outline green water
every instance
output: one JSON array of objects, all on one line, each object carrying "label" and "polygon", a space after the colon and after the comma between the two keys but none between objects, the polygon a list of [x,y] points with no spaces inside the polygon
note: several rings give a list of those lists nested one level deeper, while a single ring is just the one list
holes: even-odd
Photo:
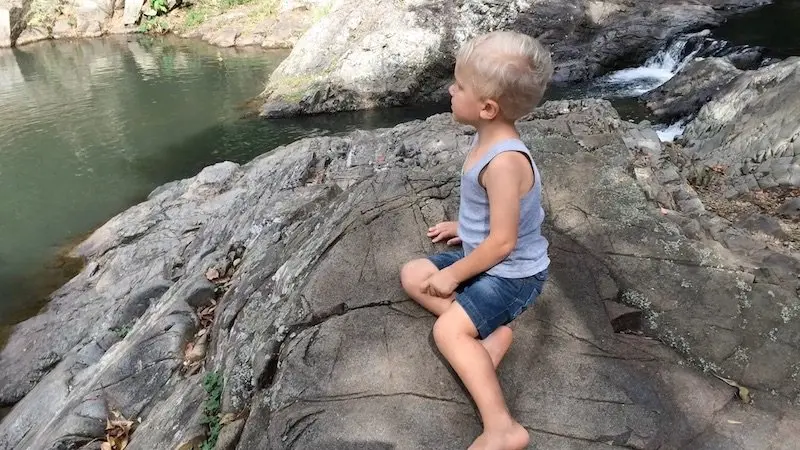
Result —
[{"label": "green water", "polygon": [[243,163],[262,153],[305,136],[392,125],[440,111],[441,107],[419,107],[288,120],[243,119],[242,104],[260,92],[269,74],[288,53],[220,49],[198,42],[167,38],[121,36],[90,40],[45,42],[0,52],[0,343],[9,326],[39,311],[48,295],[74,273],[75,265],[57,257],[106,220],[143,199],[156,186],[175,179],[194,175],[203,167],[226,159]]}]

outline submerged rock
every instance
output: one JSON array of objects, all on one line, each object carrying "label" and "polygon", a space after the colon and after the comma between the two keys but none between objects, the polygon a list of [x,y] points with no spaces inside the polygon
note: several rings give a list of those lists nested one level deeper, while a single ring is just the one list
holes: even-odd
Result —
[{"label": "submerged rock", "polygon": [[[104,225],[73,251],[88,261],[84,270],[55,293],[44,313],[19,325],[0,355],[0,404],[15,406],[0,425],[0,448],[41,449],[77,446],[104,435],[105,420],[114,410],[141,421],[131,436],[130,449],[175,448],[204,440],[204,373],[216,372],[223,379],[218,412],[224,420],[221,438],[227,449],[465,448],[481,429],[468,397],[435,349],[430,334],[434,318],[407,299],[397,273],[404,262],[442,248],[424,237],[428,225],[457,216],[459,170],[472,135],[444,114],[387,129],[300,140],[242,165],[226,162],[206,168],[195,177],[167,184]],[[739,233],[712,215],[663,210],[644,193],[683,202],[692,192],[673,167],[653,163],[654,132],[622,121],[607,101],[586,101],[546,103],[520,125],[523,140],[531,146],[543,177],[548,218],[544,232],[551,244],[551,277],[539,302],[514,324],[515,342],[498,371],[513,413],[530,431],[536,448],[784,448],[797,441],[800,416],[791,404],[800,393],[796,380],[800,310],[794,291],[798,279],[763,278],[760,271],[770,267],[797,269],[797,260],[764,247],[758,255],[743,256],[700,235]],[[733,387],[699,368],[747,385],[755,404],[743,408]],[[204,362],[185,361],[196,345],[206,345]],[[673,347],[640,335],[614,333],[639,328]],[[740,232],[735,243],[760,242]],[[636,309],[608,307],[616,301]],[[647,181],[661,180],[648,191]]]},{"label": "submerged rock", "polygon": [[[291,55],[273,73],[262,95],[265,100],[262,116],[275,117],[401,105],[424,101],[435,101],[445,97],[447,85],[452,78],[455,50],[469,37],[492,30],[511,29],[535,36],[552,49],[555,65],[554,81],[563,82],[588,79],[625,64],[642,60],[672,36],[682,32],[718,24],[723,19],[723,5],[735,10],[734,5],[716,1],[692,2],[638,0],[626,2],[575,0],[511,1],[501,2],[478,0],[409,1],[399,2],[388,0],[341,0],[299,40]],[[759,2],[740,2],[739,6]]]}]

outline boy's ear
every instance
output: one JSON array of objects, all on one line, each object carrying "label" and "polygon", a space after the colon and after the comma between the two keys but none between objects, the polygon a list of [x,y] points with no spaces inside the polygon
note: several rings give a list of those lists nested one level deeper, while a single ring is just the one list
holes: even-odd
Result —
[{"label": "boy's ear", "polygon": [[480,114],[481,119],[486,120],[492,120],[500,115],[500,109],[499,104],[495,101],[490,99],[484,101]]}]

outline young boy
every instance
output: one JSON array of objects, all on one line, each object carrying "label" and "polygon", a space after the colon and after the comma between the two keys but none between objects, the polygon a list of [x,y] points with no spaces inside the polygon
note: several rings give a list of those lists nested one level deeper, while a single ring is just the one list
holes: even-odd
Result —
[{"label": "young boy", "polygon": [[478,133],[462,167],[459,222],[443,222],[429,229],[428,235],[434,243],[446,240],[449,245],[462,244],[462,250],[445,252],[407,263],[401,270],[402,285],[410,297],[438,317],[432,329],[436,345],[459,376],[478,407],[484,430],[469,450],[513,450],[526,448],[529,441],[528,431],[512,418],[504,400],[495,370],[511,344],[512,332],[507,325],[529,307],[541,293],[548,276],[548,242],[541,234],[544,212],[541,206],[541,182],[538,170],[514,123],[540,102],[553,71],[549,53],[533,38],[515,32],[494,32],[474,38],[458,52],[455,70],[455,81],[450,87],[452,113],[455,120],[474,127]]}]

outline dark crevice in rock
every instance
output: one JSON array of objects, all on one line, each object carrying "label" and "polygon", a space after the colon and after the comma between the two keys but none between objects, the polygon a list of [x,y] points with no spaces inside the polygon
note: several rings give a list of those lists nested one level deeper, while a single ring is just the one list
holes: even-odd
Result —
[{"label": "dark crevice in rock", "polygon": [[613,354],[608,349],[604,348],[598,344],[586,338],[578,336],[571,332],[553,323],[543,319],[536,318],[536,320],[548,326],[575,339],[585,343],[597,349],[606,354]]},{"label": "dark crevice in rock", "polygon": [[[409,396],[421,399],[454,404],[462,406],[467,406],[471,407],[471,403],[452,398],[441,397],[413,392],[397,392],[393,393],[373,393],[369,394],[363,393],[344,394],[310,398],[304,398],[298,399],[298,401],[308,403],[327,403],[336,402],[377,398],[388,398]],[[293,405],[289,405],[285,407],[277,410],[274,412],[277,413]]]},{"label": "dark crevice in rock", "polygon": [[654,357],[652,358],[647,358],[624,356],[613,355],[607,354],[587,353],[583,352],[579,352],[578,355],[586,356],[590,357],[599,358],[620,360],[627,361],[631,361],[648,362],[657,361],[658,359]]},{"label": "dark crevice in rock", "polygon": [[171,356],[169,357],[161,358],[153,361],[137,370],[137,371],[129,374],[121,378],[103,385],[97,387],[102,390],[110,388],[124,382],[129,379],[135,377],[139,375],[144,371],[152,368],[156,366],[165,362],[173,361],[177,367],[181,362],[181,357]]},{"label": "dark crevice in rock", "polygon": [[587,398],[575,396],[565,396],[568,398],[576,400],[597,403],[603,403],[619,405],[633,405],[633,402],[629,402],[614,400],[603,399]]},{"label": "dark crevice in rock", "polygon": [[265,367],[258,378],[256,384],[258,388],[265,389],[271,387],[277,374],[280,353],[281,353],[283,342],[270,341],[267,356],[268,359]]},{"label": "dark crevice in rock", "polygon": [[316,416],[317,416],[325,411],[320,410],[318,411],[312,411],[290,422],[285,430],[281,435],[284,436],[294,435],[285,445],[286,450],[293,449],[298,440],[307,429],[316,423],[317,419]]},{"label": "dark crevice in rock", "polygon": [[524,426],[528,431],[550,435],[573,440],[597,444],[604,444],[612,447],[627,448],[641,450],[643,448],[623,443],[614,442],[614,437],[609,439],[601,437],[593,438],[589,438],[550,431],[529,426]]},{"label": "dark crevice in rock", "polygon": [[[643,312],[636,308],[629,307],[615,301],[606,300],[603,303],[610,322],[615,333],[632,332],[640,332],[642,329]],[[621,295],[619,292],[617,298]]]}]

